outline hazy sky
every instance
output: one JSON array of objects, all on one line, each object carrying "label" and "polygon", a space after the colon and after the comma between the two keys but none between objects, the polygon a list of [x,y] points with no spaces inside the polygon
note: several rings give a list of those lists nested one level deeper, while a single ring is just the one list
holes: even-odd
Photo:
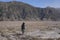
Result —
[{"label": "hazy sky", "polygon": [[[24,2],[37,7],[45,7],[50,6],[51,7],[60,8],[60,0],[15,0],[18,1]],[[0,0],[1,1],[6,1],[4,2],[9,1],[13,1],[11,0]]]}]

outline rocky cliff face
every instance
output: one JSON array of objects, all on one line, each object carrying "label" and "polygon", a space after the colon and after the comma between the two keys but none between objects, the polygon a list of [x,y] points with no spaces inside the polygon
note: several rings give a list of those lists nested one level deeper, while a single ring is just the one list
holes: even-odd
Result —
[{"label": "rocky cliff face", "polygon": [[49,7],[44,8],[40,8],[34,7],[25,3],[19,2],[14,2],[16,1],[12,2],[0,2],[0,21],[16,21],[27,20],[32,21],[45,20],[51,20],[55,21],[58,20],[56,21],[60,20],[60,9]]}]

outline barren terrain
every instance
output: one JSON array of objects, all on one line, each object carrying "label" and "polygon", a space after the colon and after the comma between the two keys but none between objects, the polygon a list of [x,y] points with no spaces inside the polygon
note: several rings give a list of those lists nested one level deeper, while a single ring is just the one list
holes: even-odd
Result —
[{"label": "barren terrain", "polygon": [[[0,35],[1,37],[0,37],[0,40],[5,40],[6,39],[6,40],[23,40],[24,39],[24,40],[26,39],[26,40],[30,40],[31,39],[31,40],[40,40],[41,39],[41,40],[45,40],[45,39],[48,40],[48,39],[51,39],[51,40],[60,40],[59,38],[60,38],[60,21],[2,21],[0,22]],[[18,36],[21,34],[21,26],[23,22],[25,22],[25,27],[26,29],[25,29],[25,34],[20,36],[20,38],[22,37],[22,39],[19,39]],[[14,37],[17,37],[16,39]],[[7,37],[9,38],[7,39]],[[4,38],[3,38],[4,35]],[[13,35],[15,35],[13,36]],[[23,38],[23,37],[25,37]],[[24,39],[24,38],[26,38]],[[18,34],[18,35],[17,35]],[[11,37],[11,38],[10,38]]]}]

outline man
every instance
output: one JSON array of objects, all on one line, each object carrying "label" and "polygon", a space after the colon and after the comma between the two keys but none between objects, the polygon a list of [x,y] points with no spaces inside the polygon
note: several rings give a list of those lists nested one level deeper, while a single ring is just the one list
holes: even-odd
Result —
[{"label": "man", "polygon": [[25,27],[25,23],[23,22],[21,26],[22,35],[23,33],[24,35]]}]

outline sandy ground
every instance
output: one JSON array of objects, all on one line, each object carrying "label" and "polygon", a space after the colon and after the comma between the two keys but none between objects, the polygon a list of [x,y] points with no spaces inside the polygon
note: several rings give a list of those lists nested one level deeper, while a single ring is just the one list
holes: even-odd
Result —
[{"label": "sandy ground", "polygon": [[0,32],[4,33],[8,33],[6,32],[11,33],[21,33],[21,24],[24,22],[25,22],[25,29],[26,27],[25,31],[25,35],[27,35],[40,38],[60,38],[60,33],[59,35],[60,31],[60,21],[2,21],[0,23]]}]

